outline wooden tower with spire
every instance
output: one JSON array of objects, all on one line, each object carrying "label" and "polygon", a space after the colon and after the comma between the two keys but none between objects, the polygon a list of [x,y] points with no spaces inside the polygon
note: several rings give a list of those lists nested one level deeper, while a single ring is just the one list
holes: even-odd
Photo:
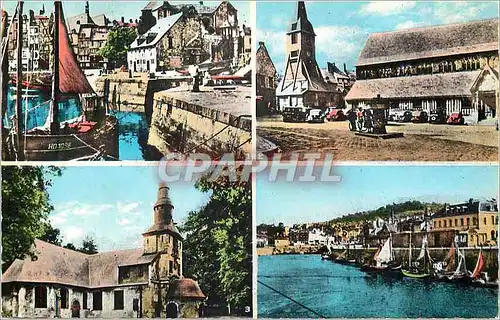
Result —
[{"label": "wooden tower with spire", "polygon": [[340,93],[336,90],[336,86],[326,83],[316,60],[315,32],[311,23],[308,19],[306,8],[304,1],[298,1],[294,18],[286,35],[286,53],[284,75],[277,89],[278,102],[281,108],[286,107],[316,107],[325,108],[337,102],[340,97]]}]

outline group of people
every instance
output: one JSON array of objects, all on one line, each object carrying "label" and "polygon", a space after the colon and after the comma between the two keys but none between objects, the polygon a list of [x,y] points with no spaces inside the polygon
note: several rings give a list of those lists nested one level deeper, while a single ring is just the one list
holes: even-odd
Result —
[{"label": "group of people", "polygon": [[368,109],[364,109],[360,106],[357,110],[353,108],[348,110],[346,114],[347,118],[349,122],[349,129],[352,131],[361,131],[368,132],[372,130],[374,126],[374,119],[372,111]]}]

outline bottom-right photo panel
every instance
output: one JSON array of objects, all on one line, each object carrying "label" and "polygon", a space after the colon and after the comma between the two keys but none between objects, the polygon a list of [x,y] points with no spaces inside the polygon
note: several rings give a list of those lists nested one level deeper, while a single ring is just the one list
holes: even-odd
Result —
[{"label": "bottom-right photo panel", "polygon": [[258,316],[268,318],[337,318],[341,317],[414,318],[420,317],[431,318],[492,318],[498,316],[498,165],[350,165],[333,167],[297,168],[263,171],[257,175],[256,214],[258,267],[257,284]]}]

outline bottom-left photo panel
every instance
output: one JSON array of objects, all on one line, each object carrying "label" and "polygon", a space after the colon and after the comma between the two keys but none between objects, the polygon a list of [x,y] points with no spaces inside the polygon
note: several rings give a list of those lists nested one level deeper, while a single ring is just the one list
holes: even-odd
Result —
[{"label": "bottom-left photo panel", "polygon": [[2,166],[2,317],[48,318],[95,317],[134,318],[184,318],[236,316],[251,317],[253,312],[252,299],[252,205],[251,182],[222,175],[215,177],[203,174],[191,181],[163,181],[158,167],[152,166]]}]

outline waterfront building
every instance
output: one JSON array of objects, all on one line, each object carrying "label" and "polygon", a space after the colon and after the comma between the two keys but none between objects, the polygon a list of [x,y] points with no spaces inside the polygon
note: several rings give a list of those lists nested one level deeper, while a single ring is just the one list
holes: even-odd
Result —
[{"label": "waterfront building", "polygon": [[158,191],[158,197],[154,206],[153,225],[143,233],[143,248],[105,252],[90,255],[68,249],[35,239],[34,248],[36,259],[27,258],[15,260],[2,276],[2,301],[3,315],[14,317],[41,317],[45,318],[98,317],[128,317],[198,317],[198,306],[205,298],[197,283],[190,279],[182,278],[182,238],[173,221],[172,212],[174,208],[170,200],[167,184],[160,184]]},{"label": "waterfront building", "polygon": [[276,92],[276,79],[277,71],[274,64],[264,43],[265,42],[259,42],[259,46],[256,53],[256,84],[257,106],[257,115],[267,114],[270,108],[275,108]]},{"label": "waterfront building", "polygon": [[498,208],[495,200],[477,201],[470,199],[468,202],[450,205],[448,204],[432,216],[432,230],[453,230],[458,232],[461,245],[468,246],[485,246],[498,244]]},{"label": "waterfront building", "polygon": [[295,16],[286,35],[286,43],[285,69],[283,77],[276,89],[276,94],[278,101],[278,107],[281,111],[286,107],[316,107],[325,108],[331,106],[338,105],[341,101],[341,93],[337,90],[336,85],[332,84],[326,82],[317,63],[315,53],[315,35],[313,27],[311,23],[308,19],[304,1],[298,1]]},{"label": "waterfront building", "polygon": [[356,64],[356,82],[346,96],[346,101],[355,107],[375,104],[378,96],[393,109],[414,110],[424,110],[428,112],[441,111],[449,115],[453,112],[462,112],[468,122],[477,122],[489,117],[496,117],[496,107],[493,102],[481,99],[478,95],[472,95],[471,89],[482,69],[488,65],[493,70],[498,70],[498,18],[464,23],[416,28],[371,34],[367,40]]}]

